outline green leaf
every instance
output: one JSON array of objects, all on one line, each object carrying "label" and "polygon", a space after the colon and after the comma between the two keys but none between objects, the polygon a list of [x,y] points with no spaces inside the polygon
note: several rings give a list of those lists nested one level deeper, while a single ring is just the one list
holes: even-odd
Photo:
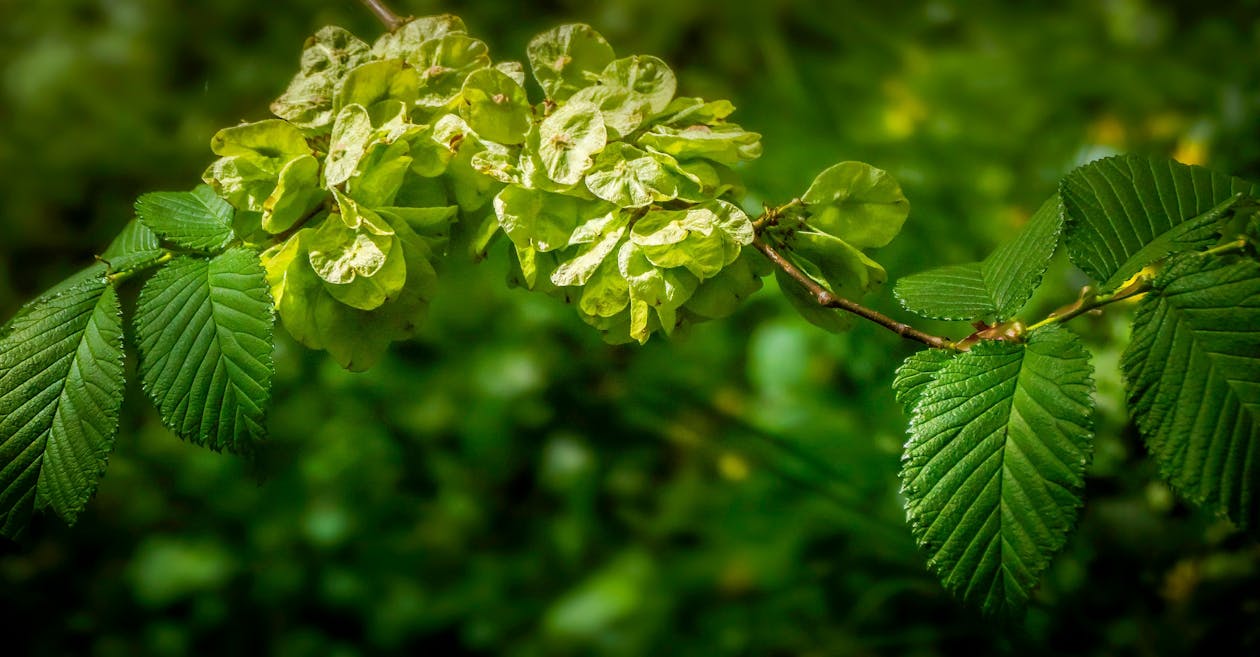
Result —
[{"label": "green leaf", "polygon": [[578,227],[574,234],[584,233],[580,242],[581,246],[574,257],[559,264],[550,276],[553,284],[559,286],[585,285],[597,267],[601,265],[619,244],[626,230],[628,218],[618,213],[614,212],[593,219]]},{"label": "green leaf", "polygon": [[407,62],[421,73],[418,105],[425,108],[436,109],[446,106],[458,98],[467,77],[474,71],[490,67],[491,63],[486,43],[463,34],[451,33],[436,39],[432,39],[423,43],[416,58]]},{"label": "green leaf", "polygon": [[233,237],[232,229],[233,209],[227,202],[217,196],[209,185],[200,185],[190,192],[156,192],[143,195],[136,201],[135,208],[139,220],[156,234],[184,248],[205,251],[218,251],[223,249]]},{"label": "green leaf", "polygon": [[942,349],[926,349],[910,355],[896,371],[892,386],[898,403],[901,404],[906,415],[911,415],[927,386],[935,380],[938,372],[958,353]]},{"label": "green leaf", "polygon": [[339,27],[330,26],[322,29],[306,41],[302,55],[300,72],[294,77],[284,94],[271,105],[271,111],[277,116],[307,130],[320,131],[330,125],[334,117],[333,104],[337,83],[352,69],[367,61],[370,55],[368,45],[349,32]]},{"label": "green leaf", "polygon": [[1039,284],[1057,247],[1059,234],[1062,228],[1062,205],[1057,194],[1042,205],[1016,237],[998,247],[984,261],[936,268],[899,279],[894,292],[906,309],[926,317],[949,320],[970,320],[979,318],[1005,320],[1015,315],[1029,299]]},{"label": "green leaf", "polygon": [[768,263],[755,250],[745,249],[735,262],[726,267],[714,277],[703,281],[684,305],[684,309],[691,315],[700,319],[720,319],[733,313],[743,301],[762,288],[762,277],[769,274]]},{"label": "green leaf", "polygon": [[132,219],[101,255],[102,260],[107,261],[113,271],[126,269],[154,262],[165,253],[156,234],[137,219]]},{"label": "green leaf", "polygon": [[635,223],[630,238],[641,250],[644,257],[656,266],[665,268],[684,267],[700,280],[710,278],[738,258],[742,247],[753,242],[753,228],[750,220],[740,209],[725,201],[715,200],[683,210],[657,210],[646,213]]},{"label": "green leaf", "polygon": [[[886,273],[883,267],[847,242],[828,234],[811,231],[798,231],[791,236],[786,257],[801,271],[814,281],[837,296],[849,299],[859,299],[871,290],[886,282]],[[852,327],[853,316],[818,304],[818,300],[803,286],[780,269],[776,269],[776,279],[788,300],[803,318],[819,327],[832,332],[843,332]]]},{"label": "green leaf", "polygon": [[387,32],[377,39],[371,50],[372,55],[379,59],[400,59],[414,64],[420,56],[420,48],[425,42],[443,37],[449,34],[461,34],[467,32],[465,24],[458,16],[447,14],[412,19],[392,33]]},{"label": "green leaf", "polygon": [[321,205],[327,196],[327,191],[320,186],[319,169],[319,161],[311,155],[302,155],[286,163],[280,171],[276,187],[263,203],[261,219],[261,228],[272,234],[278,234],[288,230],[299,221]]},{"label": "green leaf", "polygon": [[580,89],[589,86],[590,80],[602,72],[615,57],[614,51],[605,39],[590,26],[582,24],[569,24],[556,27],[533,38],[527,46],[527,55],[534,76],[548,98],[554,101],[565,101]]},{"label": "green leaf", "polygon": [[374,129],[367,109],[360,105],[348,105],[340,110],[333,125],[328,153],[324,168],[325,186],[332,187],[344,183],[354,174],[369,145]]},{"label": "green leaf", "polygon": [[1147,265],[1172,253],[1209,246],[1216,241],[1216,221],[1221,210],[1211,211],[1237,194],[1259,195],[1260,187],[1237,178],[1167,159],[1126,155],[1101,159],[1074,170],[1063,179],[1060,190],[1066,210],[1065,244],[1073,263],[1102,284],[1104,291],[1116,288]]},{"label": "green leaf", "polygon": [[1083,488],[1085,468],[1092,452],[1092,370],[1087,353],[1076,336],[1056,326],[1033,333],[1026,344],[983,341],[939,367],[933,380],[917,392],[901,473],[909,523],[919,543],[929,554],[928,564],[951,592],[995,615],[1011,615],[1022,608],[1053,555],[1062,547],[1075,522]]},{"label": "green leaf", "polygon": [[342,214],[330,216],[311,232],[307,245],[309,249],[308,258],[314,271],[324,282],[329,293],[340,302],[361,310],[373,310],[399,295],[406,282],[406,265],[399,239],[391,227],[375,212],[359,207],[354,202],[342,197]]},{"label": "green leaf", "polygon": [[524,88],[508,75],[494,68],[487,68],[472,72],[463,83],[462,95],[466,105],[461,106],[461,114],[473,130],[485,139],[503,144],[519,144],[524,142],[532,121],[532,110]]},{"label": "green leaf", "polygon": [[1154,290],[1139,304],[1130,343],[1120,363],[1128,386],[1130,410],[1164,476],[1189,500],[1225,515],[1242,528],[1260,525],[1260,358],[1260,265],[1252,260],[1186,255],[1170,263],[1153,281]]},{"label": "green leaf", "polygon": [[607,135],[601,114],[596,106],[587,102],[571,102],[560,108],[540,123],[538,153],[549,179],[564,185],[576,184],[593,165],[593,156],[603,150],[607,141]]},{"label": "green leaf", "polygon": [[574,231],[588,218],[603,216],[611,211],[611,205],[601,201],[595,201],[558,194],[508,185],[494,199],[494,212],[498,214],[500,226],[517,247],[540,251],[551,251],[567,246]]},{"label": "green leaf", "polygon": [[211,149],[215,154],[223,157],[240,156],[283,162],[298,156],[312,152],[301,131],[287,122],[274,119],[270,119],[221,129],[211,139]]},{"label": "green leaf", "polygon": [[624,142],[613,142],[599,155],[585,178],[585,186],[596,196],[623,208],[632,208],[645,206],[655,202],[670,200],[678,196],[678,178],[659,158],[668,157],[651,155]]},{"label": "green leaf", "polygon": [[273,372],[272,355],[272,303],[256,252],[243,248],[233,248],[211,259],[180,257],[168,264],[147,282],[141,292],[134,320],[140,356],[139,369],[144,389],[156,405],[166,426],[183,439],[219,451],[247,452],[265,436],[265,410],[270,397]]},{"label": "green leaf", "polygon": [[734,123],[720,123],[715,125],[697,124],[679,128],[658,124],[639,136],[636,144],[668,154],[680,160],[703,158],[729,167],[760,157],[762,150],[760,134],[746,131]]},{"label": "green leaf", "polygon": [[848,161],[833,165],[819,174],[801,198],[807,207],[806,222],[811,228],[837,237],[859,249],[885,246],[899,233],[909,212],[909,204],[896,180],[886,172],[861,162]]},{"label": "green leaf", "polygon": [[371,368],[384,355],[390,342],[409,338],[416,330],[436,289],[437,276],[431,263],[434,255],[428,241],[411,229],[407,222],[390,213],[382,218],[393,218],[389,226],[399,238],[406,267],[406,285],[396,298],[371,311],[358,310],[339,301],[330,294],[324,281],[317,276],[311,267],[307,244],[315,232],[313,228],[303,228],[288,239],[263,253],[261,257],[278,313],[285,327],[294,338],[309,348],[326,350],[342,366],[355,372]]},{"label": "green leaf", "polygon": [[0,533],[14,539],[22,533],[34,509],[49,507],[71,525],[96,489],[113,446],[124,389],[123,338],[119,300],[103,273],[99,270],[92,276],[32,303],[10,325],[0,343]]},{"label": "green leaf", "polygon": [[620,138],[633,132],[651,117],[665,110],[673,97],[676,89],[676,77],[666,63],[656,57],[636,55],[612,61],[602,72],[596,84],[579,91],[572,96],[569,102],[590,102],[599,107],[611,138]]},{"label": "green leaf", "polygon": [[352,69],[337,85],[336,98],[333,107],[336,112],[346,106],[354,104],[370,107],[383,101],[398,100],[408,107],[415,103],[419,96],[420,75],[416,70],[397,58],[366,63]]}]

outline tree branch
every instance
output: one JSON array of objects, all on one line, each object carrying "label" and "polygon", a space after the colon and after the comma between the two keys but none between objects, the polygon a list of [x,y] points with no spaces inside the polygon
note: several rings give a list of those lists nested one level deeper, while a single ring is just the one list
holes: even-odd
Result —
[{"label": "tree branch", "polygon": [[789,261],[759,234],[754,239],[752,245],[777,267],[807,290],[820,306],[845,311],[877,324],[907,339],[917,341],[933,348],[959,350],[955,343],[945,338],[928,334],[848,299],[837,296],[816,282]]},{"label": "tree branch", "polygon": [[384,25],[389,32],[394,32],[412,19],[409,17],[401,17],[393,12],[382,0],[360,0],[364,6],[371,10]]}]

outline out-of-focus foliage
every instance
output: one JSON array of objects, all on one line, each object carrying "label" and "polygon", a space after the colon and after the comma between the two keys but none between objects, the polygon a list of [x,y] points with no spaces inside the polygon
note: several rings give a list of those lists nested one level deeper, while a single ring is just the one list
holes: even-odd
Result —
[{"label": "out-of-focus foliage", "polygon": [[[253,464],[185,445],[130,399],[107,477],[73,530],[39,520],[25,544],[4,546],[0,562],[0,610],[23,630],[6,644],[17,654],[184,654],[371,655],[402,651],[507,655],[1060,653],[1111,655],[1195,654],[1211,644],[1245,654],[1260,646],[1260,551],[1254,540],[1174,501],[1123,415],[1118,367],[1127,321],[1115,314],[1075,321],[1095,357],[1100,413],[1080,528],[1050,568],[1026,620],[1002,633],[950,598],[927,570],[906,528],[896,473],[905,419],[887,384],[911,347],[868,325],[834,336],[799,320],[781,296],[763,292],[732,317],[641,347],[607,347],[562,305],[503,286],[509,266],[498,252],[480,267],[452,263],[417,342],[400,345],[370,374],[347,374],[325,356],[281,343],[269,442]],[[764,156],[741,171],[751,195],[772,204],[787,201],[827,164],[843,159],[869,161],[897,177],[914,209],[899,239],[877,255],[892,279],[930,266],[978,260],[1025,222],[1073,165],[1122,150],[1167,155],[1260,179],[1260,5],[1069,1],[1049,10],[998,1],[958,3],[561,1],[533,8],[507,3],[398,3],[399,11],[422,15],[454,10],[504,58],[523,59],[529,36],[570,19],[592,24],[623,52],[654,53],[676,70],[680,95],[733,99],[742,125],[763,135]],[[380,32],[369,13],[350,0],[184,3],[167,0],[66,0],[2,5],[0,50],[0,316],[84,264],[125,224],[140,191],[190,188],[209,161],[206,146],[218,126],[261,119],[289,82],[305,36],[332,22],[366,36]],[[1030,307],[1044,315],[1082,284],[1057,257]],[[875,306],[899,314],[887,294]]]}]

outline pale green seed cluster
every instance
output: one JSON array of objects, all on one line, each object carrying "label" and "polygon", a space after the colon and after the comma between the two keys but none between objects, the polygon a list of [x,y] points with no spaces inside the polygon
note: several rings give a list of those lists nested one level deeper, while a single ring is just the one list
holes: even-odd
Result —
[{"label": "pale green seed cluster", "polygon": [[468,161],[479,149],[469,123],[479,123],[478,94],[486,80],[513,87],[524,100],[520,64],[492,68],[486,44],[467,35],[463,23],[454,16],[419,18],[370,46],[339,27],[326,27],[307,41],[300,72],[271,109],[279,118],[227,128],[213,137],[212,148],[219,157],[203,178],[237,209],[237,234],[266,247],[261,256],[280,318],[291,335],[308,347],[327,350],[345,367],[364,370],[378,360],[390,342],[411,337],[436,289],[435,260],[445,252],[451,227],[461,209],[470,212],[486,205],[501,184],[474,172]]},{"label": "pale green seed cluster", "polygon": [[501,226],[514,246],[519,282],[573,302],[582,317],[614,342],[645,341],[658,328],[668,333],[689,321],[724,316],[760,286],[761,272],[744,252],[754,235],[750,220],[735,203],[743,192],[733,167],[760,155],[760,136],[727,121],[732,104],[675,97],[676,76],[660,59],[648,56],[617,58],[603,37],[585,25],[566,25],[536,37],[527,49],[531,67],[546,99],[530,103],[523,66],[516,62],[492,63],[485,43],[468,36],[458,17],[442,16],[414,20],[370,46],[339,27],[324,28],[307,42],[300,72],[271,109],[278,118],[222,129],[211,142],[218,158],[203,176],[236,210],[236,234],[264,248],[261,256],[280,318],[291,335],[308,347],[328,350],[344,367],[370,368],[390,342],[411,336],[436,288],[435,261],[444,254],[453,224],[460,218],[473,227],[473,250],[480,250]]},{"label": "pale green seed cluster", "polygon": [[[497,130],[511,137],[473,159],[474,168],[507,184],[493,200],[498,221],[514,245],[520,283],[573,302],[582,318],[600,330],[609,342],[645,341],[657,328],[669,333],[686,322],[724,316],[761,285],[751,259],[740,255],[755,237],[751,221],[735,203],[742,191],[734,167],[761,154],[760,136],[725,120],[735,108],[728,102],[675,97],[676,77],[665,63],[651,55],[617,58],[606,40],[587,25],[566,25],[537,36],[528,47],[529,64],[547,99],[533,109],[491,94],[483,115],[493,117]],[[473,125],[481,136],[490,136],[489,129]]]}]

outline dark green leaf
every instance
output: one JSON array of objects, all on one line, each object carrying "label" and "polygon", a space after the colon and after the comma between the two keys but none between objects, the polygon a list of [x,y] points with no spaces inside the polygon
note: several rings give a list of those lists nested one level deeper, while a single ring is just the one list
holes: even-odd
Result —
[{"label": "dark green leaf", "polygon": [[1260,193],[1260,188],[1248,182],[1199,167],[1161,158],[1130,156],[1117,156],[1096,161],[1074,170],[1063,179],[1060,190],[1066,210],[1066,247],[1073,262],[1109,290],[1117,287],[1145,266],[1172,253],[1210,245],[1216,238],[1215,224],[1220,214],[1206,214],[1238,193],[1254,195]]},{"label": "dark green leaf", "polygon": [[935,379],[938,372],[957,354],[949,350],[937,349],[926,349],[910,355],[896,371],[892,386],[898,403],[902,405],[904,411],[908,416],[912,413],[920,398],[924,389]]},{"label": "dark green leaf", "polygon": [[1254,527],[1260,519],[1260,264],[1248,259],[1233,260],[1197,255],[1177,259],[1156,277],[1153,291],[1141,303],[1134,321],[1133,337],[1121,363],[1128,386],[1132,414],[1163,473],[1178,490],[1197,503],[1224,514],[1240,526]]},{"label": "dark green leaf", "polygon": [[48,507],[72,524],[96,488],[113,445],[124,388],[123,335],[118,298],[101,270],[57,294],[41,297],[13,322],[0,344],[0,534],[16,538],[24,529],[34,509]]},{"label": "dark green leaf", "polygon": [[1038,286],[1056,249],[1062,225],[1062,205],[1057,194],[1042,205],[1016,237],[1000,246],[982,262],[942,267],[901,278],[894,291],[905,308],[926,317],[950,320],[969,320],[977,318],[1007,320],[1020,310]]},{"label": "dark green leaf", "polygon": [[247,452],[254,442],[265,437],[264,416],[272,381],[272,303],[257,254],[245,248],[234,248],[210,260],[186,257],[174,260],[148,281],[142,291],[134,320],[140,353],[140,372],[146,392],[158,408],[165,424],[183,439],[218,450]]},{"label": "dark green leaf", "polygon": [[996,615],[1008,615],[1022,608],[1053,554],[1063,546],[1080,507],[1085,468],[1092,450],[1092,380],[1088,354],[1072,333],[1053,327],[1033,333],[1027,344],[984,341],[946,363],[920,392],[912,415],[902,472],[908,519],[916,538],[929,554],[929,566],[952,592]]}]

